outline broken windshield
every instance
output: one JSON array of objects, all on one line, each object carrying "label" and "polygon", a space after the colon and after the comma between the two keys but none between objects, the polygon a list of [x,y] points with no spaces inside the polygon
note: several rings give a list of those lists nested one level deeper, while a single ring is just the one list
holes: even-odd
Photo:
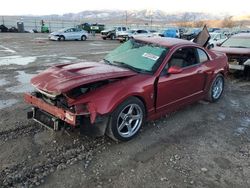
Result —
[{"label": "broken windshield", "polygon": [[163,60],[167,53],[168,49],[164,47],[155,45],[153,44],[148,44],[140,42],[133,40],[129,40],[108,54],[104,59],[107,62],[114,65],[129,68],[135,71],[140,72],[155,72]]}]

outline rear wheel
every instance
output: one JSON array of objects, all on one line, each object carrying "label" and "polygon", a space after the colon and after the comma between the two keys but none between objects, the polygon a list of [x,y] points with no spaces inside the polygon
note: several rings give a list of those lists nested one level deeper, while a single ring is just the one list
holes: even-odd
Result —
[{"label": "rear wheel", "polygon": [[207,100],[208,98],[208,101],[212,102],[216,102],[221,96],[224,90],[224,78],[222,74],[218,74],[214,79],[210,87],[210,89],[208,93]]},{"label": "rear wheel", "polygon": [[135,97],[131,97],[118,106],[114,111],[111,116],[107,132],[108,136],[117,141],[117,140],[122,141],[127,141],[131,139],[137,135],[141,127],[145,120],[145,110],[144,105],[141,100]]}]

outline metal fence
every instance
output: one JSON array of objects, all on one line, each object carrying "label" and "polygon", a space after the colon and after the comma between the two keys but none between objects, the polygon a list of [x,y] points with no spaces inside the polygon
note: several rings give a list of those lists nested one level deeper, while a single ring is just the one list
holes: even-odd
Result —
[{"label": "metal fence", "polygon": [[[0,25],[2,24],[9,28],[12,27],[16,27],[17,29],[17,22],[23,22],[25,31],[30,31],[28,30],[36,29],[39,33],[41,30],[41,17],[30,17],[10,16],[0,16]],[[50,32],[51,32],[67,27],[74,27],[84,22],[80,20],[69,20],[49,19],[44,19],[44,22],[46,26],[48,26]],[[163,24],[159,25],[155,24],[148,24],[134,23],[132,24],[127,24],[127,26],[131,29],[137,28],[140,29],[149,29],[160,30],[167,27],[172,26],[173,25]],[[108,24],[103,23],[105,24],[105,28],[110,28],[114,26],[123,25],[124,25],[124,23]]]},{"label": "metal fence", "polygon": [[[9,28],[12,27],[16,27],[17,29],[17,22],[23,22],[24,26],[24,29],[27,31],[34,29],[35,29],[40,32],[41,30],[41,18],[35,18],[37,17],[32,18],[26,17],[17,17],[13,16],[9,17],[2,16],[0,21],[0,25],[2,24]],[[54,31],[58,30],[62,28],[68,27],[72,27],[77,25],[81,22],[77,21],[61,20],[44,20],[45,25],[48,26],[50,31]]]}]

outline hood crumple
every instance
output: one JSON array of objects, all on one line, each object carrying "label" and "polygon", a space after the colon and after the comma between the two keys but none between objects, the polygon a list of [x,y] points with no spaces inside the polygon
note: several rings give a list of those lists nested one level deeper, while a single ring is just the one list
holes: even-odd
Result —
[{"label": "hood crumple", "polygon": [[87,84],[103,80],[115,78],[127,77],[132,76],[137,74],[137,73],[125,68],[115,66],[102,63],[90,62],[80,62],[82,63],[65,64],[52,67],[40,73],[36,76],[31,79],[31,84],[36,88],[45,92],[55,95],[59,95],[60,93],[64,93],[69,91],[74,88]]}]

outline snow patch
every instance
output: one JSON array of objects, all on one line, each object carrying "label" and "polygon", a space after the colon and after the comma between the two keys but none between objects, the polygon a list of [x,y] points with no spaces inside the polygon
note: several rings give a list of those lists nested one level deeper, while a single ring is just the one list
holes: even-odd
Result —
[{"label": "snow patch", "polygon": [[33,56],[28,57],[16,56],[7,56],[5,57],[0,57],[0,66],[6,65],[10,65],[14,64],[19,65],[26,65],[35,61],[36,59],[36,57],[31,57]]}]

